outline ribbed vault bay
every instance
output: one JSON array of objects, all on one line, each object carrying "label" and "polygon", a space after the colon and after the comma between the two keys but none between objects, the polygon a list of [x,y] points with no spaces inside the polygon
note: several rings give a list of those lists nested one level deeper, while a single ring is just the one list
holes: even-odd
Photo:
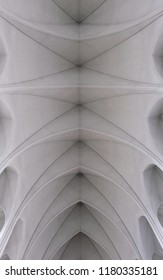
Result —
[{"label": "ribbed vault bay", "polygon": [[0,253],[2,259],[163,259],[163,195],[162,184],[163,180],[162,121],[163,105],[162,76],[162,45],[163,7],[162,0],[146,0],[142,1],[136,0],[12,0],[0,0],[0,146]]}]

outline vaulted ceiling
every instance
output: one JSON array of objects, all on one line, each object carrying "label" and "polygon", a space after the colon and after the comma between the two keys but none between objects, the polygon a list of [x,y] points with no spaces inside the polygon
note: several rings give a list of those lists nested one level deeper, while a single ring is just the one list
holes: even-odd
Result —
[{"label": "vaulted ceiling", "polygon": [[2,259],[155,259],[163,259],[163,116],[163,55],[162,48],[163,4],[162,0],[48,0],[0,0],[0,152],[0,253]]}]

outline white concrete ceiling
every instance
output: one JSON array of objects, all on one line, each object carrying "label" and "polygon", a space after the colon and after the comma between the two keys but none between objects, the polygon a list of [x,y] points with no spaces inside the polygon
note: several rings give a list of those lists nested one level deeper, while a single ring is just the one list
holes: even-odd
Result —
[{"label": "white concrete ceiling", "polygon": [[162,209],[163,201],[163,150],[162,146],[163,136],[162,130],[163,98],[162,36],[163,12],[163,0],[154,1],[120,0],[79,1],[75,0],[0,0],[0,157],[0,254],[3,259],[163,259],[163,249]]}]

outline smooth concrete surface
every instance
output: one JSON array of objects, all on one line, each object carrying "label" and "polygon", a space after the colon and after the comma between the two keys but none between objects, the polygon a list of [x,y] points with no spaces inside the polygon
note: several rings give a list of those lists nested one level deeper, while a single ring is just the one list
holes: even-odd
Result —
[{"label": "smooth concrete surface", "polygon": [[11,0],[0,0],[0,255],[1,259],[54,259],[86,259],[106,260],[115,259],[163,259],[163,38],[163,0]]}]

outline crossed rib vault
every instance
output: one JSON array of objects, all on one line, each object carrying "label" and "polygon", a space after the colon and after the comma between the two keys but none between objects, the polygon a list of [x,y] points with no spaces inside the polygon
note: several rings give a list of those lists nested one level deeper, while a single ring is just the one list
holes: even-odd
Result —
[{"label": "crossed rib vault", "polygon": [[0,0],[0,211],[0,259],[146,259],[163,259],[163,0],[18,0]]}]

